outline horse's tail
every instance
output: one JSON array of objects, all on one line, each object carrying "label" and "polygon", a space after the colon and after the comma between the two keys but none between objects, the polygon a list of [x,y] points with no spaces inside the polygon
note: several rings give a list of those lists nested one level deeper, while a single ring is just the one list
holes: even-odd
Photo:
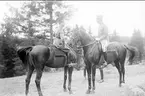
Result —
[{"label": "horse's tail", "polygon": [[128,60],[131,64],[132,63],[135,56],[135,54],[136,52],[134,47],[126,45],[124,45],[127,50],[131,53]]},{"label": "horse's tail", "polygon": [[25,47],[27,48],[22,48],[17,51],[18,56],[22,62],[23,66],[26,67],[28,63],[29,59],[29,54],[32,49],[32,47]]},{"label": "horse's tail", "polygon": [[32,66],[34,66],[34,62],[37,62],[34,60],[36,60],[34,55],[30,53],[29,52],[28,58],[28,62],[26,63],[28,63]]}]

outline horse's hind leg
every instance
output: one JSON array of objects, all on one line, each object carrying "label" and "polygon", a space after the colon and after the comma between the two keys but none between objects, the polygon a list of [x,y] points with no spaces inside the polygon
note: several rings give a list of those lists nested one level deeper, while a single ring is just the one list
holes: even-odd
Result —
[{"label": "horse's hind leg", "polygon": [[66,87],[66,83],[67,77],[68,66],[65,66],[64,69],[64,81],[63,85],[64,91],[65,93],[67,91]]},{"label": "horse's hind leg", "polygon": [[103,68],[99,68],[101,79],[99,83],[105,82],[104,81],[104,79]]},{"label": "horse's hind leg", "polygon": [[123,78],[122,83],[125,83],[125,67],[123,65],[122,68]]},{"label": "horse's hind leg", "polygon": [[71,85],[72,77],[73,67],[68,67],[68,77],[69,75],[68,79],[69,77],[68,85],[68,89],[70,94],[72,94]]},{"label": "horse's hind leg", "polygon": [[28,65],[28,69],[27,76],[25,80],[26,84],[26,91],[25,92],[26,96],[28,95],[29,90],[29,86],[32,74],[34,70],[34,66]]},{"label": "horse's hind leg", "polygon": [[121,82],[124,83],[125,83],[125,65],[124,67],[125,60],[125,56],[122,61],[120,61],[121,66],[121,70],[122,74],[123,77]]},{"label": "horse's hind leg", "polygon": [[86,66],[84,69],[84,77],[86,80]]},{"label": "horse's hind leg", "polygon": [[118,60],[116,60],[115,63],[116,68],[118,69],[119,75],[119,87],[121,87],[122,80],[121,67]]},{"label": "horse's hind leg", "polygon": [[35,81],[37,89],[39,96],[43,96],[40,85],[41,78],[42,76],[43,70],[39,68],[37,68],[36,71],[36,77]]}]

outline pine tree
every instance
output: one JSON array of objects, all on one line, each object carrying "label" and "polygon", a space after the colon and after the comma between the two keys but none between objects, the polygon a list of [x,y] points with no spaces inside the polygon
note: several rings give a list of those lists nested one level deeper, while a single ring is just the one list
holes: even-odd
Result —
[{"label": "pine tree", "polygon": [[130,45],[136,47],[138,49],[139,53],[139,57],[140,61],[141,61],[143,53],[144,53],[144,47],[143,38],[141,34],[140,30],[134,30],[134,31],[131,38]]},{"label": "pine tree", "polygon": [[110,35],[110,42],[114,42],[115,41],[120,42],[120,37],[117,33],[115,29],[113,33],[111,37]]}]

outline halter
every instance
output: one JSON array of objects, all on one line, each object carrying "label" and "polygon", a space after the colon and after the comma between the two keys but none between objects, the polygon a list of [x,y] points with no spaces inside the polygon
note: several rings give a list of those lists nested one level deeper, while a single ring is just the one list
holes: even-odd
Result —
[{"label": "halter", "polygon": [[[84,48],[84,47],[90,46],[90,45],[95,44],[97,42],[98,45],[100,43],[101,44],[101,42],[99,40],[96,40],[94,39],[95,40],[85,45],[82,46],[80,46],[76,48]],[[78,34],[79,34],[79,39],[82,39],[80,38],[80,31],[78,31]],[[102,45],[101,45],[101,49],[100,52],[102,53]],[[107,66],[104,66],[103,67],[101,66],[99,68],[103,68]],[[85,56],[82,56],[85,57]],[[101,56],[101,55],[100,56]],[[100,57],[101,58],[101,57]]]},{"label": "halter", "polygon": [[[92,41],[94,42],[90,42],[90,43],[83,46],[79,46],[78,48],[83,48],[91,45],[97,42],[100,42],[97,40]],[[80,29],[78,32],[80,36]],[[80,37],[79,36],[79,38],[80,38]]]}]

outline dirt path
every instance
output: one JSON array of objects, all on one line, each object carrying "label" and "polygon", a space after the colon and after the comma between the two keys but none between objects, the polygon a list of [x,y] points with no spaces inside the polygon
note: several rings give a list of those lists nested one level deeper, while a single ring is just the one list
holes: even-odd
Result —
[{"label": "dirt path", "polygon": [[[118,83],[119,79],[118,78],[118,73],[115,67],[110,66],[104,70],[105,80],[106,81],[102,83],[98,83],[97,80],[101,79],[100,78],[99,72],[97,69],[96,81],[96,89],[95,94],[85,94],[85,93],[87,89],[87,80],[84,79],[83,75],[83,71],[74,71],[73,74],[72,86],[73,94],[71,95],[68,94],[68,92],[63,92],[63,87],[62,89],[63,81],[63,72],[51,73],[44,73],[42,77],[41,86],[44,96],[130,96],[128,91],[130,87],[135,86],[139,84],[141,84],[145,82],[145,65],[134,65],[132,66],[126,66],[126,83],[121,87],[122,88],[118,87]],[[25,83],[24,81],[26,76],[19,76],[21,77],[8,78],[4,79],[0,79],[0,96],[26,96],[24,95],[25,87]],[[38,96],[37,91],[34,80],[35,80],[35,74],[33,74],[31,81],[30,88],[30,92],[29,96]]]}]

